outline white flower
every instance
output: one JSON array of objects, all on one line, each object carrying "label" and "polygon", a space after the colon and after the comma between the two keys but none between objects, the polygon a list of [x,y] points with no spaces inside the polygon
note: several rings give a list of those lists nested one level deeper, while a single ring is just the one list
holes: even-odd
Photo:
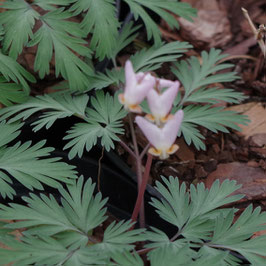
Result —
[{"label": "white flower", "polygon": [[144,99],[149,91],[150,90],[154,87],[155,83],[155,78],[149,73],[138,72],[136,75],[133,69],[132,63],[128,60],[125,65],[125,89],[123,94],[118,95],[120,103],[124,105],[125,108],[133,112],[140,113],[142,112],[141,108],[139,105]]},{"label": "white flower", "polygon": [[174,153],[179,149],[178,145],[174,144],[183,119],[184,114],[182,110],[178,110],[173,117],[168,120],[162,128],[161,128],[142,117],[138,115],[135,120],[137,124],[140,128],[145,136],[149,141],[153,147],[149,149],[149,153],[153,154],[155,156],[159,156],[161,160],[169,157],[169,155]]}]

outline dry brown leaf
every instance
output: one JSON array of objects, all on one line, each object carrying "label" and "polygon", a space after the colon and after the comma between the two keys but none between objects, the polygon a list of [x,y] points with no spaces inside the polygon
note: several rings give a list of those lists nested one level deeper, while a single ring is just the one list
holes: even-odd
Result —
[{"label": "dry brown leaf", "polygon": [[242,131],[237,133],[242,136],[244,136],[246,140],[247,139],[252,136],[256,134],[261,134],[266,133],[266,110],[261,103],[257,103],[254,102],[235,106],[228,108],[227,109],[227,110],[231,110],[242,113],[243,115],[247,115],[249,118],[250,122],[247,126],[241,125],[238,126],[242,129]]}]

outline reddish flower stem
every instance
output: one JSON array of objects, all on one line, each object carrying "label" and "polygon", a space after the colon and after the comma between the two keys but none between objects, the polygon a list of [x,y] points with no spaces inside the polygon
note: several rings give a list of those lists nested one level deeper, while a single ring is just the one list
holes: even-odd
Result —
[{"label": "reddish flower stem", "polygon": [[[130,130],[134,147],[135,156],[136,162],[136,170],[138,186],[138,194],[139,192],[141,187],[142,179],[142,171],[141,166],[142,168],[142,161],[139,152],[136,136],[131,113],[129,113],[129,120]],[[142,203],[140,207],[140,227],[145,227],[145,215],[144,204]]]},{"label": "reddish flower stem", "polygon": [[[134,210],[132,215],[131,220],[135,223],[140,212],[141,206],[143,203],[143,199],[147,184],[151,166],[152,162],[152,155],[148,153],[148,156],[143,177],[140,187]],[[145,226],[145,221],[142,221],[141,218],[142,218],[140,215],[140,226],[144,223]],[[134,227],[134,225],[133,225],[131,229],[135,228]]]}]

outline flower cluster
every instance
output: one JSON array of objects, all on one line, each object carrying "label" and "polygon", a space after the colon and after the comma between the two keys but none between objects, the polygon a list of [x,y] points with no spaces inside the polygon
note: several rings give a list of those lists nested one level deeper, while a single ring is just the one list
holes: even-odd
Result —
[{"label": "flower cluster", "polygon": [[[137,113],[141,113],[143,111],[139,105],[146,97],[151,113],[152,114],[147,114],[145,117],[137,116],[135,121],[142,131],[153,147],[149,149],[149,153],[160,157],[160,159],[165,159],[177,151],[178,145],[174,144],[183,119],[184,114],[182,110],[177,111],[175,115],[171,115],[170,112],[172,108],[173,102],[178,92],[179,84],[178,80],[174,82],[169,80],[156,78],[149,73],[145,73],[141,72],[136,74],[133,69],[132,63],[127,60],[125,67],[125,78],[126,80],[124,93],[118,95],[119,100],[127,110]],[[162,91],[164,87],[166,90]]]}]

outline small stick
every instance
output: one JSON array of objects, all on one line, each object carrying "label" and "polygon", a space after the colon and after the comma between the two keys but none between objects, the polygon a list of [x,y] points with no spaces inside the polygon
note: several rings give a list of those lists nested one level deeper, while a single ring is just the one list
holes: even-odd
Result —
[{"label": "small stick", "polygon": [[253,32],[256,39],[262,51],[264,58],[266,55],[266,45],[263,40],[263,38],[260,38],[260,34],[262,34],[261,29],[263,29],[266,27],[262,25],[263,27],[260,26],[259,30],[258,28],[257,30],[249,15],[247,10],[243,8],[241,8],[245,17],[248,21],[252,31]]}]

